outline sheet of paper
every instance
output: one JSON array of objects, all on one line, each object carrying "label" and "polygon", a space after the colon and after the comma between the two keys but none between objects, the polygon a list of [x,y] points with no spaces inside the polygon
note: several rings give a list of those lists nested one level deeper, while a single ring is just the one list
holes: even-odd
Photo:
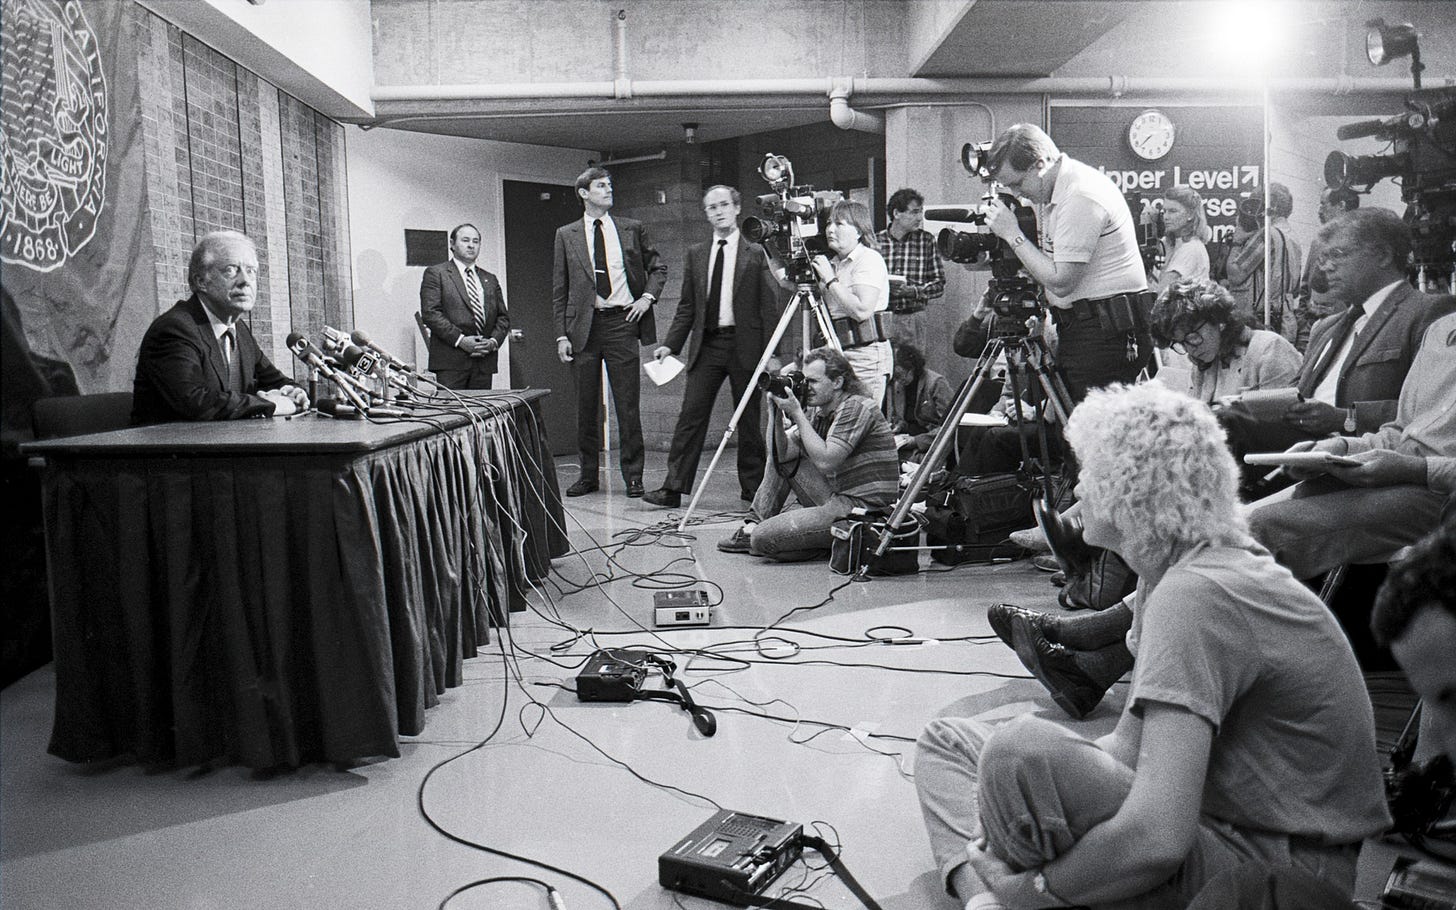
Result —
[{"label": "sheet of paper", "polygon": [[1006,418],[1000,414],[992,413],[972,413],[963,414],[959,422],[960,426],[969,427],[995,427],[1008,425]]},{"label": "sheet of paper", "polygon": [[1300,452],[1254,453],[1244,455],[1244,462],[1251,465],[1286,466],[1309,469],[1317,469],[1331,465],[1352,466],[1360,464],[1359,460],[1322,451],[1302,451]]},{"label": "sheet of paper", "polygon": [[660,386],[670,381],[680,374],[684,368],[684,363],[676,357],[669,355],[659,362],[655,359],[644,361],[644,370],[655,385]]}]

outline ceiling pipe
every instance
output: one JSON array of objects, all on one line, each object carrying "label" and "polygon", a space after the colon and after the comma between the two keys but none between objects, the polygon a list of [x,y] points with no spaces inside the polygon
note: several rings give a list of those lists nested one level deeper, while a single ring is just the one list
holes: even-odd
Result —
[{"label": "ceiling pipe", "polygon": [[[695,97],[709,98],[805,95],[831,96],[839,86],[864,104],[868,95],[883,104],[898,96],[1004,94],[1092,95],[1110,97],[1164,93],[1223,94],[1242,92],[1261,93],[1265,86],[1257,81],[1207,77],[1143,77],[1112,75],[1095,77],[1050,77],[1025,79],[997,77],[944,79],[900,78],[816,78],[719,80],[619,80],[610,82],[514,83],[375,86],[370,95],[375,103],[473,101]],[[1269,91],[1335,95],[1409,93],[1409,78],[1355,78],[1343,76],[1279,79],[1268,83]],[[1442,78],[1445,85],[1456,85],[1456,75]]]},{"label": "ceiling pipe", "polygon": [[616,46],[614,50],[614,97],[621,99],[629,99],[633,97],[633,84],[628,74],[626,9],[617,9],[615,20]]},{"label": "ceiling pipe", "polygon": [[852,80],[844,80],[835,83],[829,94],[830,102],[830,120],[842,130],[853,130],[884,135],[886,129],[884,116],[854,110],[849,104],[848,100],[852,92]]},{"label": "ceiling pipe", "polygon": [[668,154],[666,148],[656,153],[642,155],[631,157],[608,159],[596,161],[595,165],[603,167],[635,163],[666,160]]}]

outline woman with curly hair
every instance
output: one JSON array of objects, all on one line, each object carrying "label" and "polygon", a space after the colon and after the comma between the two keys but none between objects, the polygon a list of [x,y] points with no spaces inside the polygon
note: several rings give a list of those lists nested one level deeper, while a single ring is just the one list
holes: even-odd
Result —
[{"label": "woman with curly hair", "polygon": [[1191,367],[1186,392],[1196,399],[1211,404],[1221,398],[1256,389],[1294,386],[1302,358],[1292,344],[1275,332],[1252,328],[1247,319],[1235,312],[1234,296],[1219,284],[1208,280],[1173,283],[1161,292],[1152,309],[1151,332],[1155,343],[1187,357]]},{"label": "woman with curly hair", "polygon": [[1206,243],[1212,236],[1200,194],[1189,186],[1179,184],[1169,188],[1162,196],[1164,264],[1157,276],[1149,276],[1150,291],[1157,291],[1179,281],[1206,281],[1210,275],[1210,261]]},{"label": "woman with curly hair", "polygon": [[[1184,907],[1213,875],[1252,859],[1302,870],[1348,893],[1353,889],[1359,844],[1388,825],[1371,709],[1358,665],[1343,632],[1325,606],[1251,538],[1237,499],[1238,473],[1213,414],[1200,402],[1156,384],[1095,390],[1071,415],[1066,434],[1081,467],[1078,487],[1087,541],[1121,554],[1140,576],[1131,641],[1138,656],[1125,706],[1114,732],[1093,741],[1034,715],[996,727],[968,718],[938,718],[920,735],[915,780],[937,862],[948,886],[969,908],[1089,905]],[[1018,651],[1046,647],[1035,626],[1022,623],[1013,636]]]}]

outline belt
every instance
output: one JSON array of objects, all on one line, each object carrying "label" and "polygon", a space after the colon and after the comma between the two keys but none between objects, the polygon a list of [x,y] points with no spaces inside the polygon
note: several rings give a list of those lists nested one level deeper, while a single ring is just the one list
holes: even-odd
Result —
[{"label": "belt", "polygon": [[843,350],[860,348],[888,340],[890,336],[886,322],[886,311],[878,311],[866,320],[855,320],[849,317],[836,317],[831,319],[832,326]]},{"label": "belt", "polygon": [[1054,310],[1054,318],[1068,313],[1083,321],[1097,320],[1103,329],[1110,331],[1146,331],[1150,318],[1151,305],[1156,295],[1149,291],[1121,293],[1100,298],[1084,298],[1073,301],[1069,308],[1058,308]]},{"label": "belt", "polygon": [[625,313],[632,307],[628,306],[608,306],[594,307],[595,313]]}]

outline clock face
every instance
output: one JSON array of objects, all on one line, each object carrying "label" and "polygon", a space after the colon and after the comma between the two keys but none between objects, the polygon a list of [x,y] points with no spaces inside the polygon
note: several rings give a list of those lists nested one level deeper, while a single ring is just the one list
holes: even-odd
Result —
[{"label": "clock face", "polygon": [[1171,120],[1161,112],[1154,110],[1148,110],[1138,115],[1129,127],[1128,137],[1130,146],[1133,152],[1140,157],[1149,160],[1154,160],[1162,157],[1170,151],[1175,138],[1175,127]]}]

